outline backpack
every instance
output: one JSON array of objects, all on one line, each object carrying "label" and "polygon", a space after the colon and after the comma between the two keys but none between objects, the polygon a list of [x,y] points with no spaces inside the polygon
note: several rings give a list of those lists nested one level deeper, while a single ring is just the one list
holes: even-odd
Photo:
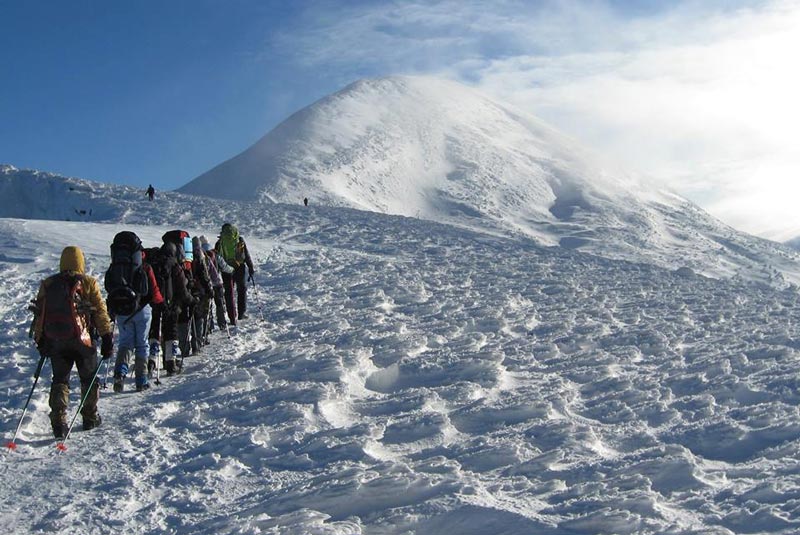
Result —
[{"label": "backpack", "polygon": [[164,302],[165,307],[170,307],[173,300],[173,288],[171,272],[172,267],[175,263],[175,259],[166,255],[159,247],[145,249],[145,257],[146,261],[152,268],[156,282],[161,292]]},{"label": "backpack", "polygon": [[173,230],[165,233],[162,237],[163,243],[172,243],[176,246],[178,259],[178,263],[182,269],[187,281],[190,291],[194,284],[192,273],[192,266],[193,254],[191,240],[188,232],[183,230]]},{"label": "backpack", "polygon": [[45,286],[44,301],[41,305],[43,315],[42,332],[44,337],[51,343],[79,342],[82,346],[93,347],[91,336],[89,314],[90,310],[88,304],[83,298],[83,276],[78,274],[74,275],[59,274],[48,279]]},{"label": "backpack", "polygon": [[242,264],[238,257],[237,250],[239,242],[239,236],[238,229],[233,225],[227,224],[223,226],[218,245],[219,253],[226,262],[234,268]]},{"label": "backpack", "polygon": [[227,263],[233,267],[236,268],[244,264],[247,258],[246,247],[243,237],[239,234],[238,229],[234,226],[229,224],[223,227],[218,246],[219,252]]},{"label": "backpack", "polygon": [[148,277],[143,268],[142,244],[135,232],[123,231],[116,235],[111,246],[111,264],[106,272],[104,285],[108,294],[107,301],[108,311],[115,315],[129,316],[137,312],[143,307],[142,302],[146,303],[146,299],[150,291]]},{"label": "backpack", "polygon": [[191,262],[193,259],[193,253],[191,239],[187,231],[179,230],[173,230],[167,232],[162,236],[162,240],[164,243],[169,242],[174,243],[179,250],[178,254],[181,261]]}]

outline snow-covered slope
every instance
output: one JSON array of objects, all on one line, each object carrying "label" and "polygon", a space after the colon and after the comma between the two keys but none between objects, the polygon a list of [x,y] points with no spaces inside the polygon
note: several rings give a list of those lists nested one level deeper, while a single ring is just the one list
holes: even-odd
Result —
[{"label": "snow-covered slope", "polygon": [[776,245],[741,234],[717,221],[685,199],[647,187],[532,116],[454,82],[421,77],[392,77],[360,81],[299,111],[244,152],[188,183],[178,191],[212,197],[297,203],[307,196],[313,204],[341,206],[428,219],[495,233],[527,236],[542,244],[576,248],[609,257],[646,261],[673,268],[684,266],[712,276],[754,275],[766,264],[768,274],[757,275],[765,280],[775,276],[775,269],[790,273],[790,280],[799,280],[796,256]]},{"label": "snow-covered slope", "polygon": [[217,334],[201,356],[186,359],[187,372],[144,394],[102,392],[103,428],[73,435],[66,454],[57,454],[48,435],[47,377],[36,391],[15,452],[0,453],[0,522],[9,533],[340,534],[611,534],[730,535],[736,533],[796,534],[799,530],[800,386],[797,378],[800,305],[795,292],[730,280],[711,280],[635,263],[617,261],[407,218],[334,208],[207,202],[202,209],[164,202],[158,225],[0,219],[0,434],[9,439],[31,385],[37,355],[28,340],[26,303],[41,278],[53,272],[62,245],[75,242],[86,250],[90,271],[100,275],[108,263],[108,244],[119,229],[135,230],[151,246],[165,230],[179,225],[210,236],[234,212],[255,256],[259,288],[239,335],[230,341]]}]

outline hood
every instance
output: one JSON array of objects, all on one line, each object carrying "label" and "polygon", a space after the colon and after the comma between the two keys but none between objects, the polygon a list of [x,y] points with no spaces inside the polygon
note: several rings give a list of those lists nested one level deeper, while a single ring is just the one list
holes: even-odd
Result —
[{"label": "hood", "polygon": [[76,246],[67,246],[62,252],[60,260],[60,271],[70,271],[78,273],[85,273],[85,259],[82,250]]}]

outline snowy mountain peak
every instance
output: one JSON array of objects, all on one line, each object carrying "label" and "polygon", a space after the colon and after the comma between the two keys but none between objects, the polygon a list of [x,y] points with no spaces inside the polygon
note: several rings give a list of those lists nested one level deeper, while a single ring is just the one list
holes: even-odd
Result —
[{"label": "snowy mountain peak", "polygon": [[358,81],[296,113],[246,151],[187,184],[180,191],[221,198],[250,199],[254,196],[274,201],[291,203],[308,196],[315,202],[438,220],[468,217],[487,217],[494,220],[505,219],[509,211],[535,219],[555,220],[572,212],[577,207],[593,205],[592,198],[629,191],[632,178],[606,174],[578,145],[534,117],[455,82],[431,78],[403,76]]},{"label": "snowy mountain peak", "polygon": [[683,198],[644,186],[634,175],[620,170],[531,115],[452,81],[421,77],[401,76],[358,81],[294,114],[251,147],[190,182],[178,191],[225,199],[249,199],[296,204],[306,196],[315,204],[342,206],[427,219],[497,234],[522,236],[542,244],[574,248],[609,257],[648,262],[672,268],[687,266],[700,273],[716,276],[742,275],[772,282],[779,271],[798,281],[797,255],[729,228]]}]

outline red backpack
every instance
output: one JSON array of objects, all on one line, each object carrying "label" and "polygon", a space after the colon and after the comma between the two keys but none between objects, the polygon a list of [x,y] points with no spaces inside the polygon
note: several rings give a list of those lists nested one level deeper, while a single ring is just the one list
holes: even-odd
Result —
[{"label": "red backpack", "polygon": [[43,316],[43,336],[50,342],[61,343],[75,341],[87,347],[93,347],[90,329],[90,304],[84,299],[83,290],[83,276],[79,274],[70,275],[63,273],[49,278],[45,285],[44,301],[41,305]]}]

